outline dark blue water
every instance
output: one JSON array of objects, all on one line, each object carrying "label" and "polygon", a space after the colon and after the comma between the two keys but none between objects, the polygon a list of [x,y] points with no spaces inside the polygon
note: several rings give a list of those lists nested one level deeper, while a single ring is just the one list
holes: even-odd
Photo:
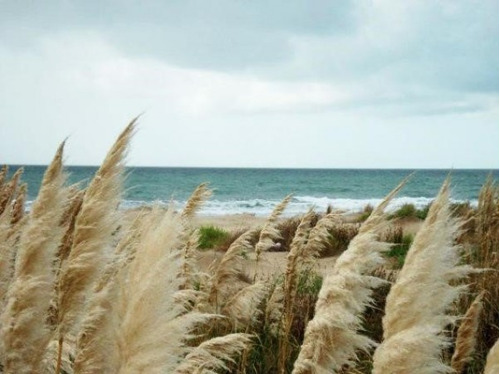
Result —
[{"label": "dark blue water", "polygon": [[[207,214],[254,213],[259,215],[268,214],[274,205],[289,193],[294,193],[294,198],[288,210],[288,215],[304,211],[313,204],[321,210],[330,204],[336,208],[348,210],[360,210],[367,204],[375,204],[400,182],[415,170],[361,169],[242,169],[220,168],[136,168],[132,167],[127,169],[128,176],[126,182],[123,207],[132,207],[153,202],[158,200],[165,203],[172,199],[180,205],[186,200],[197,185],[203,182],[209,182],[214,191],[214,195],[201,212]],[[450,170],[417,170],[414,175],[394,202],[393,208],[409,202],[421,207],[429,203],[437,192]],[[490,174],[498,182],[498,170],[452,170],[451,174],[452,178],[452,198],[456,201],[470,201],[475,204],[481,187]],[[41,166],[25,166],[23,180],[28,183],[29,201],[36,196],[45,167]],[[69,183],[81,182],[84,186],[96,171],[97,167],[68,167]],[[11,172],[16,168],[12,165]]]}]

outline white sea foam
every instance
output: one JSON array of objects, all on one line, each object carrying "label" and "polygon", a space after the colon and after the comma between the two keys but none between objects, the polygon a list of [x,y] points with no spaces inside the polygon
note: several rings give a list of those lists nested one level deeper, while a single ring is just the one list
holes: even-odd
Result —
[{"label": "white sea foam", "polygon": [[[286,216],[292,216],[305,213],[308,209],[313,208],[317,211],[324,211],[330,206],[334,209],[342,211],[346,213],[353,213],[362,211],[368,204],[374,207],[382,201],[382,198],[357,199],[302,196],[295,196],[289,204],[283,215]],[[224,201],[212,199],[203,204],[200,214],[208,216],[219,216],[231,214],[252,214],[258,216],[265,216],[269,215],[280,200],[253,199],[245,200],[232,200]],[[120,209],[132,209],[144,206],[151,206],[155,203],[165,207],[171,205],[177,210],[183,209],[186,201],[179,201],[175,200],[167,201],[122,200]],[[425,197],[400,197],[395,199],[388,205],[388,212],[395,211],[405,204],[413,204],[416,208],[421,209],[427,206],[434,199]],[[26,202],[26,210],[29,211],[33,201]],[[470,203],[473,207],[477,207],[478,201],[473,199]],[[452,203],[462,203],[466,200],[457,200],[452,199]]]},{"label": "white sea foam", "polygon": [[[348,213],[361,212],[367,205],[376,206],[383,200],[380,198],[358,199],[301,196],[297,196],[292,199],[284,213],[284,216],[292,216],[306,212],[308,209],[313,208],[318,211],[324,211],[331,205],[333,209],[337,209]],[[210,216],[218,216],[232,214],[253,214],[257,216],[265,216],[269,215],[280,200],[253,199],[247,200],[232,200],[224,201],[212,199],[203,204],[200,214]],[[388,212],[395,211],[405,204],[413,204],[416,208],[421,209],[425,207],[432,202],[433,198],[421,197],[400,197],[395,199],[388,205]],[[154,202],[150,202],[135,200],[123,200],[121,208],[128,209],[143,206],[150,206]],[[161,205],[165,206],[172,204],[175,209],[182,209],[186,201],[174,201],[156,201]],[[472,206],[477,207],[477,200],[470,201]],[[465,202],[465,200],[451,200],[455,203],[460,203]]]}]

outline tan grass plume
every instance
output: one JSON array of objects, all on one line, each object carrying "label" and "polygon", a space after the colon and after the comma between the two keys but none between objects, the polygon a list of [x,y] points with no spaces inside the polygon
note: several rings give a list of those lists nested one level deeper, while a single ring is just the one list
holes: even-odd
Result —
[{"label": "tan grass plume", "polygon": [[10,203],[14,199],[19,181],[24,170],[21,166],[14,174],[11,179],[8,183],[4,184],[0,190],[0,214],[9,207]]},{"label": "tan grass plume", "polygon": [[12,211],[11,224],[14,225],[18,223],[23,217],[25,212],[25,206],[27,190],[27,184],[23,183],[20,187],[17,193],[14,203],[12,207]]},{"label": "tan grass plume", "polygon": [[458,329],[457,334],[454,353],[451,360],[451,366],[455,371],[457,373],[462,373],[467,363],[473,359],[473,354],[476,346],[477,336],[481,313],[483,308],[482,301],[484,293],[480,293],[474,300],[469,307]]},{"label": "tan grass plume", "polygon": [[58,223],[63,212],[63,203],[65,199],[65,192],[63,185],[65,178],[62,165],[63,143],[59,148],[52,162],[46,170],[37,199],[33,204],[30,214],[30,221],[21,236],[17,257],[13,281],[8,291],[8,300],[7,305],[1,316],[2,327],[1,334],[4,356],[4,373],[31,373],[39,371],[39,367],[50,339],[51,334],[44,317],[49,307],[53,289],[54,273],[52,266],[59,241],[62,236],[62,231],[58,229]]},{"label": "tan grass plume", "polygon": [[3,165],[1,169],[0,170],[0,190],[1,190],[4,184],[4,182],[7,176],[8,172],[8,165]]},{"label": "tan grass plume", "polygon": [[266,221],[260,233],[259,239],[255,247],[256,260],[258,261],[262,252],[269,250],[274,244],[276,240],[280,239],[282,234],[277,230],[276,225],[278,219],[286,208],[293,196],[290,194],[283,199],[274,209],[271,214]]},{"label": "tan grass plume", "polygon": [[455,245],[454,241],[459,231],[459,224],[451,215],[449,203],[449,179],[447,179],[429,210],[427,217],[409,249],[404,265],[399,274],[396,282],[392,287],[386,300],[385,315],[383,319],[384,342],[375,350],[373,374],[410,373],[420,374],[433,373],[445,373],[450,371],[450,367],[443,362],[441,357],[442,349],[449,344],[449,340],[443,332],[447,326],[455,320],[448,313],[451,305],[463,290],[463,286],[453,285],[472,270],[469,265],[460,265],[460,249]]},{"label": "tan grass plume", "polygon": [[152,221],[144,225],[145,232],[141,233],[141,238],[132,261],[126,269],[126,273],[120,284],[121,293],[120,302],[116,307],[117,311],[116,317],[119,322],[118,338],[120,343],[120,369],[116,373],[173,372],[180,361],[189,351],[185,344],[193,328],[196,324],[206,320],[207,316],[191,312],[187,313],[183,303],[178,301],[177,295],[184,281],[179,275],[183,262],[183,257],[179,250],[183,236],[184,223],[170,209],[157,220],[158,215],[152,214]]},{"label": "tan grass plume", "polygon": [[304,250],[308,241],[313,225],[312,223],[315,216],[313,209],[310,209],[302,218],[298,226],[291,244],[289,253],[287,255],[287,262],[285,271],[285,275],[283,287],[283,314],[281,320],[281,328],[279,344],[278,365],[278,373],[284,373],[289,354],[289,336],[294,318],[294,307],[296,298],[298,282],[301,271],[304,270],[304,266],[307,255],[304,254]]},{"label": "tan grass plume", "polygon": [[183,219],[188,221],[192,219],[196,213],[201,207],[204,202],[210,198],[212,194],[212,190],[209,189],[207,183],[202,183],[197,187],[188,200],[185,207],[180,215]]},{"label": "tan grass plume", "polygon": [[243,273],[243,267],[242,265],[243,259],[247,252],[253,248],[250,240],[255,234],[255,230],[251,229],[244,233],[233,242],[223,256],[215,270],[214,275],[213,275],[208,293],[208,300],[211,305],[214,306],[216,311],[220,309],[222,301],[226,301],[233,293],[235,283],[238,283],[238,279]]},{"label": "tan grass plume", "polygon": [[123,180],[125,157],[127,153],[129,144],[135,128],[137,117],[126,128],[120,135],[107,155],[103,163],[90,183],[86,190],[80,210],[76,218],[72,241],[72,247],[67,260],[63,263],[58,280],[57,322],[59,340],[61,349],[64,341],[64,335],[76,328],[82,315],[83,306],[88,294],[107,261],[110,253],[108,247],[112,239],[111,235],[116,226],[116,210],[120,202]]},{"label": "tan grass plume", "polygon": [[202,343],[186,356],[179,366],[175,369],[174,374],[215,373],[220,370],[229,370],[227,362],[235,363],[234,357],[239,354],[250,345],[252,335],[240,333],[235,333],[219,337],[213,338]]},{"label": "tan grass plume", "polygon": [[294,374],[319,373],[338,373],[343,367],[353,365],[356,359],[356,352],[360,350],[367,350],[375,345],[373,341],[360,333],[363,312],[372,302],[372,290],[386,282],[370,274],[386,261],[382,254],[390,248],[389,244],[378,240],[386,225],[386,216],[383,212],[391,200],[407,182],[406,178],[390,193],[361,226],[358,234],[350,243],[348,247],[337,260],[331,273],[326,276],[318,296],[314,317],[307,325],[303,343],[293,371]]},{"label": "tan grass plume", "polygon": [[59,298],[58,302],[59,310],[58,321],[59,331],[61,336],[67,332],[77,323],[86,294],[96,280],[106,261],[106,247],[110,242],[112,233],[115,227],[115,212],[120,200],[124,167],[124,161],[130,140],[134,131],[136,120],[135,118],[120,135],[106,157],[103,163],[90,183],[85,193],[80,211],[76,218],[71,251],[61,270],[59,286]]},{"label": "tan grass plume", "polygon": [[499,371],[499,341],[497,340],[493,347],[490,350],[487,356],[487,359],[484,371],[484,374],[497,374]]},{"label": "tan grass plume", "polygon": [[262,315],[262,311],[259,307],[263,300],[268,295],[269,289],[267,282],[260,281],[243,288],[230,299],[225,304],[222,310],[222,314],[229,317],[236,330],[242,330],[257,322],[258,318]]}]

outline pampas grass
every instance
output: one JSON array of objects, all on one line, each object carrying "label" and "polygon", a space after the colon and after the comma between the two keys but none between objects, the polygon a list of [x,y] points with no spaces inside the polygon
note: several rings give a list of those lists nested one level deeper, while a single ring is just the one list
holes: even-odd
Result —
[{"label": "pampas grass", "polygon": [[270,249],[275,243],[275,241],[281,238],[281,233],[277,230],[276,225],[278,219],[281,215],[285,209],[292,198],[292,195],[288,195],[276,206],[271,214],[266,221],[260,233],[258,241],[256,245],[255,250],[256,261],[258,261],[262,252]]},{"label": "pampas grass", "polygon": [[0,214],[9,208],[10,203],[14,199],[19,181],[24,171],[24,168],[19,168],[14,174],[9,182],[2,186],[0,190]]},{"label": "pampas grass", "polygon": [[[378,206],[361,226],[351,223],[349,235],[343,233],[346,229],[345,218],[330,210],[325,214],[310,212],[276,224],[290,197],[277,206],[262,229],[252,228],[242,234],[233,232],[226,253],[198,253],[198,232],[191,220],[211,193],[205,183],[196,188],[182,212],[157,207],[118,213],[123,181],[124,158],[135,126],[135,120],[123,131],[85,192],[77,185],[63,187],[62,146],[48,169],[30,214],[24,214],[26,187],[21,184],[21,170],[6,182],[7,166],[0,170],[0,305],[0,373],[165,373],[244,374],[281,373],[369,373],[372,365],[372,349],[384,334],[384,339],[373,356],[373,373],[436,373],[452,371],[446,358],[450,352],[453,324],[458,318],[449,311],[471,305],[459,327],[451,366],[457,371],[479,374],[487,351],[498,338],[494,277],[498,277],[498,192],[490,180],[482,191],[475,220],[468,225],[469,235],[460,237],[469,250],[468,261],[486,270],[471,277],[468,295],[485,295],[453,305],[464,288],[462,279],[472,268],[463,262],[455,242],[461,225],[452,215],[448,200],[449,181],[444,184],[408,254],[402,271],[390,271],[385,265],[389,246],[385,226],[394,224],[386,220],[385,208],[402,183]],[[283,255],[279,253],[264,253],[276,240],[287,253],[285,270],[269,274],[266,261]],[[498,372],[498,343],[488,358],[485,373]],[[196,265],[198,254],[202,265],[212,254],[217,260],[207,270]],[[317,260],[325,254],[325,249],[342,254],[337,259]],[[255,250],[257,261],[248,260],[248,254]],[[246,267],[256,274],[254,280],[245,273]],[[389,282],[395,282],[388,297]],[[382,320],[384,302],[386,315]]]},{"label": "pampas grass", "polygon": [[283,315],[281,323],[281,337],[279,346],[278,373],[284,373],[286,369],[286,363],[289,353],[289,342],[288,338],[294,318],[294,308],[297,292],[298,281],[300,272],[304,269],[303,265],[307,263],[309,255],[304,252],[312,226],[312,222],[315,217],[315,212],[311,209],[303,216],[297,229],[291,245],[290,251],[287,256],[287,264],[285,274],[283,289]]},{"label": "pampas grass", "polygon": [[484,372],[484,374],[497,374],[499,371],[499,344],[498,340],[497,340],[493,347],[490,350],[488,354]]},{"label": "pampas grass", "polygon": [[215,313],[220,311],[222,304],[220,303],[235,293],[234,290],[235,286],[237,287],[241,283],[240,278],[243,274],[242,261],[247,252],[253,248],[250,241],[254,234],[254,230],[249,230],[236,239],[225,253],[215,270],[212,278],[210,282],[210,288],[208,292],[208,301],[214,308]]},{"label": "pampas grass", "polygon": [[202,343],[186,356],[182,363],[175,369],[174,374],[215,373],[214,370],[221,369],[229,370],[226,362],[234,362],[233,357],[240,353],[249,346],[251,339],[250,334],[236,333],[214,338]]},{"label": "pampas grass", "polygon": [[182,219],[187,221],[191,220],[204,202],[209,199],[213,192],[208,188],[208,183],[202,183],[197,187],[188,200],[181,214]]},{"label": "pampas grass", "polygon": [[118,373],[121,364],[120,355],[120,341],[118,337],[119,321],[116,311],[116,305],[119,304],[119,290],[117,278],[122,270],[126,263],[126,258],[122,257],[111,262],[107,267],[106,270],[94,289],[94,293],[88,304],[87,311],[81,325],[77,340],[74,364],[74,374],[107,373]]},{"label": "pampas grass", "polygon": [[111,235],[115,228],[114,224],[116,209],[120,201],[120,193],[122,186],[124,160],[135,125],[136,119],[134,119],[121,134],[109,152],[106,158],[89,185],[85,193],[80,211],[76,218],[71,250],[67,259],[62,266],[58,284],[57,327],[61,348],[65,334],[76,328],[79,321],[88,292],[98,277],[107,259],[106,247],[110,245]]},{"label": "pampas grass", "polygon": [[18,191],[12,207],[11,225],[15,225],[16,224],[23,218],[24,214],[25,205],[27,190],[27,184],[23,183],[20,187]]},{"label": "pampas grass", "polygon": [[455,319],[447,313],[452,305],[464,288],[454,284],[472,270],[468,265],[459,265],[461,259],[459,249],[454,243],[460,224],[451,217],[449,202],[449,180],[446,180],[431,207],[424,223],[414,240],[396,282],[392,287],[386,301],[385,314],[383,319],[384,341],[376,350],[374,356],[374,374],[407,373],[445,373],[450,371],[450,367],[441,359],[441,350],[450,343],[444,332],[446,328]]},{"label": "pampas grass", "polygon": [[166,372],[173,372],[185,354],[189,352],[185,344],[190,332],[196,324],[206,320],[207,316],[196,313],[187,313],[183,304],[176,301],[176,296],[184,280],[178,276],[182,267],[183,259],[178,249],[183,235],[183,223],[169,210],[157,221],[157,214],[144,226],[146,231],[141,234],[141,240],[135,252],[135,257],[126,270],[120,284],[122,291],[116,317],[120,322],[118,334],[121,345],[121,363],[119,373]]},{"label": "pampas grass", "polygon": [[222,314],[228,316],[231,320],[235,329],[240,330],[244,329],[252,324],[256,323],[262,312],[259,308],[259,306],[268,293],[268,285],[264,282],[260,281],[253,284],[242,289],[233,296],[224,306],[222,310]]},{"label": "pampas grass", "polygon": [[63,185],[65,178],[62,169],[63,143],[58,150],[55,157],[45,173],[39,194],[30,213],[30,221],[21,236],[15,267],[14,277],[7,294],[7,304],[1,316],[2,327],[1,332],[2,348],[4,353],[3,364],[5,373],[31,373],[40,371],[40,365],[51,336],[45,319],[40,317],[46,315],[52,295],[51,291],[54,277],[52,266],[58,244],[62,236],[62,232],[58,227],[58,223],[63,212],[63,203],[65,199],[65,192]]},{"label": "pampas grass", "polygon": [[480,316],[482,311],[482,300],[484,293],[480,293],[475,299],[467,311],[463,319],[457,332],[457,336],[455,344],[455,349],[451,361],[451,366],[455,371],[457,373],[462,373],[467,363],[473,359],[473,354],[475,349]]},{"label": "pampas grass", "polygon": [[331,273],[327,275],[319,294],[314,317],[308,324],[305,333],[304,341],[294,367],[293,373],[298,374],[339,372],[342,367],[352,365],[356,358],[356,350],[362,350],[366,351],[375,344],[367,337],[360,334],[362,312],[371,304],[372,289],[384,283],[382,280],[369,275],[384,262],[383,252],[388,251],[389,245],[376,240],[386,225],[384,210],[392,198],[404,186],[405,180],[391,192],[378,207],[374,210],[360,228],[359,233],[351,242],[348,248],[338,259]]},{"label": "pampas grass", "polygon": [[0,190],[3,187],[5,179],[6,179],[8,172],[8,165],[3,165],[1,169],[0,170]]}]

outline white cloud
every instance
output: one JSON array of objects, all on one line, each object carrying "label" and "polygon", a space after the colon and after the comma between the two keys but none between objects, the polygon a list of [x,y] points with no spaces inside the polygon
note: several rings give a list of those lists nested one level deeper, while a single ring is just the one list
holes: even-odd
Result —
[{"label": "white cloud", "polygon": [[[0,15],[0,129],[0,161],[28,163],[48,161],[58,142],[70,134],[70,163],[99,163],[111,141],[129,119],[146,111],[132,156],[133,163],[162,165],[291,166],[413,166],[489,166],[498,164],[498,120],[498,17],[490,12],[499,6],[493,2],[442,1],[411,1],[400,3],[382,0],[346,3],[339,9],[335,2],[325,2],[312,9],[306,1],[294,7],[287,3],[282,17],[272,10],[285,6],[277,2],[267,7],[257,1],[248,8],[233,0],[220,7],[207,7],[204,2],[193,1],[174,3],[151,2],[137,13],[129,6],[106,3],[99,17],[92,17],[93,2],[73,2],[41,9],[15,9]],[[447,150],[425,146],[433,157],[425,158],[412,151],[405,155],[396,135],[412,134],[411,140],[405,140],[406,149],[417,150],[428,137],[447,136]],[[466,141],[471,143],[471,155],[460,152]],[[386,140],[382,147],[372,144],[379,136]],[[419,131],[423,123],[432,123],[421,136]]]}]

